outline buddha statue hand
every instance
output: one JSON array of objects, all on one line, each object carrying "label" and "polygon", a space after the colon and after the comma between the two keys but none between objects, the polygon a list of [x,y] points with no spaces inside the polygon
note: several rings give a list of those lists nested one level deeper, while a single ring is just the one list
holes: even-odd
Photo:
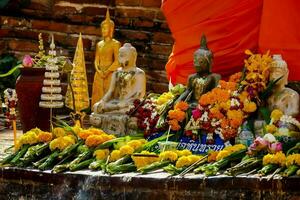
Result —
[{"label": "buddha statue hand", "polygon": [[105,104],[103,100],[100,100],[100,101],[94,104],[93,108],[93,112],[96,113],[103,113],[104,111],[104,104]]}]

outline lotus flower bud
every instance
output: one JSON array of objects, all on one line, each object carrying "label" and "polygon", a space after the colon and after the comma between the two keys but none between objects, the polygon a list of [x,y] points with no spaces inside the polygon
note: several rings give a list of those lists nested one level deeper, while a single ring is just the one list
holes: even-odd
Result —
[{"label": "lotus flower bud", "polygon": [[31,55],[25,55],[23,59],[22,64],[24,67],[32,67],[33,65],[33,61],[31,57],[29,56]]}]

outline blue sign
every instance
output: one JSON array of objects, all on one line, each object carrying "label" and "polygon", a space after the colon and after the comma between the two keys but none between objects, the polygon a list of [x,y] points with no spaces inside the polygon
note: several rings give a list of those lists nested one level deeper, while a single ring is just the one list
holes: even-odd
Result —
[{"label": "blue sign", "polygon": [[181,138],[177,147],[177,149],[187,149],[191,151],[195,154],[204,154],[208,152],[210,150],[219,151],[223,149],[225,147],[224,142],[219,136],[217,136],[214,138],[215,144],[206,144],[206,134],[205,134],[201,137],[201,141],[197,140],[197,141],[192,140],[188,137],[181,137]]}]

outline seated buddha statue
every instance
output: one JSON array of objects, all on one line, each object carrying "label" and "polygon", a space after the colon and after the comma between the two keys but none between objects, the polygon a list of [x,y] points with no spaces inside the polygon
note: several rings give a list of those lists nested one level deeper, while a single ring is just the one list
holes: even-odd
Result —
[{"label": "seated buddha statue", "polygon": [[281,110],[285,115],[287,115],[295,117],[299,114],[299,94],[295,91],[289,88],[285,87],[287,85],[288,81],[288,77],[289,71],[286,62],[282,59],[281,55],[273,55],[273,62],[270,69],[270,81],[279,79],[274,86],[272,95],[268,98],[267,103],[268,101],[268,107],[270,110],[277,109]]},{"label": "seated buddha statue", "polygon": [[135,99],[141,99],[145,96],[146,90],[146,77],[144,71],[137,67],[136,66],[137,53],[135,48],[129,43],[125,43],[119,50],[119,54],[118,59],[121,66],[118,70],[113,73],[111,83],[108,91],[102,99],[94,105],[93,109],[94,113],[100,114],[103,113],[125,113],[129,110],[129,106],[132,104]]},{"label": "seated buddha statue", "polygon": [[201,45],[199,49],[194,52],[194,64],[196,71],[196,73],[190,75],[188,78],[187,90],[181,95],[179,99],[182,100],[187,100],[192,108],[195,108],[201,95],[206,93],[218,85],[218,81],[220,80],[221,76],[217,74],[211,72],[211,68],[212,64],[213,56],[212,52],[208,49],[205,35],[203,35],[201,39]]},{"label": "seated buddha statue", "polygon": [[95,66],[95,72],[93,84],[92,97],[92,105],[101,100],[109,88],[110,83],[113,72],[117,70],[119,66],[118,59],[118,52],[121,45],[119,41],[113,39],[114,27],[114,22],[110,18],[109,11],[107,8],[106,18],[101,24],[102,40],[96,44],[96,51],[94,64]]}]

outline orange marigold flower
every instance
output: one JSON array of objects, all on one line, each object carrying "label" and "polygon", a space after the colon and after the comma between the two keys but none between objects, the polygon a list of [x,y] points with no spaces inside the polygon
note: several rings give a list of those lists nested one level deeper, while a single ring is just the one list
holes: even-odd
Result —
[{"label": "orange marigold flower", "polygon": [[104,141],[105,143],[105,141],[102,135],[91,135],[87,137],[85,143],[88,147],[95,147],[103,143]]},{"label": "orange marigold flower", "polygon": [[243,91],[239,96],[240,101],[243,102],[247,99],[248,99],[249,93],[247,91]]},{"label": "orange marigold flower", "polygon": [[185,119],[186,113],[180,110],[170,110],[168,113],[169,120],[170,119],[174,119],[180,122],[181,122]]},{"label": "orange marigold flower", "polygon": [[229,77],[229,82],[233,82],[238,83],[240,80],[242,76],[242,72],[238,72],[234,74]]},{"label": "orange marigold flower", "polygon": [[205,106],[213,103],[214,101],[214,99],[212,97],[211,92],[209,92],[207,93],[202,95],[199,100],[199,104],[202,106]]},{"label": "orange marigold flower", "polygon": [[103,130],[95,128],[89,128],[88,130],[92,132],[92,134],[97,135],[107,134],[103,131]]},{"label": "orange marigold flower", "polygon": [[173,119],[174,120],[169,120],[168,123],[171,127],[171,130],[175,131],[180,130],[181,126],[179,124],[177,120]]},{"label": "orange marigold flower", "polygon": [[211,92],[213,96],[213,98],[215,102],[227,102],[225,101],[229,100],[230,96],[229,90],[227,90],[219,88],[214,88]]},{"label": "orange marigold flower", "polygon": [[209,117],[212,118],[220,119],[224,118],[224,116],[220,111],[218,108],[214,107],[210,109],[210,112]]},{"label": "orange marigold flower", "polygon": [[220,125],[222,129],[224,129],[228,127],[229,125],[229,120],[225,118],[223,120],[222,118]]},{"label": "orange marigold flower", "polygon": [[80,132],[79,131],[78,135],[80,138],[85,140],[86,139],[91,135],[93,135],[93,132],[89,130],[84,130]]},{"label": "orange marigold flower", "polygon": [[227,116],[230,121],[230,126],[234,128],[238,128],[242,123],[243,121],[243,112],[239,110],[230,110],[227,112]]},{"label": "orange marigold flower", "polygon": [[222,89],[234,91],[236,88],[237,84],[234,82],[227,82],[223,80],[221,80],[219,81],[219,85],[220,85]]},{"label": "orange marigold flower", "polygon": [[182,111],[186,111],[189,107],[189,104],[183,101],[181,101],[177,103],[174,108],[176,110],[177,109]]},{"label": "orange marigold flower", "polygon": [[243,112],[244,111],[250,113],[254,112],[257,108],[256,104],[253,102],[247,102],[247,100],[244,104]]},{"label": "orange marigold flower", "polygon": [[209,152],[208,155],[207,161],[209,162],[213,162],[216,161],[216,158],[219,152],[217,151],[211,151],[213,152]]},{"label": "orange marigold flower", "polygon": [[225,110],[229,110],[231,106],[230,105],[230,101],[225,101],[227,102],[221,102],[219,105],[220,108]]},{"label": "orange marigold flower", "polygon": [[38,138],[39,142],[47,142],[51,141],[53,137],[52,133],[48,132],[41,132],[38,134]]}]

